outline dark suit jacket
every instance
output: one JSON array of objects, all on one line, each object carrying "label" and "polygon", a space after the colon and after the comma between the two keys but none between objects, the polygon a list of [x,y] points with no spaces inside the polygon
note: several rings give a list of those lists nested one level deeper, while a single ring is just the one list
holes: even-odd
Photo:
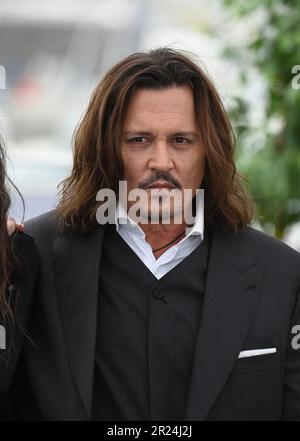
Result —
[{"label": "dark suit jacket", "polygon": [[[250,227],[239,233],[218,233],[213,230],[203,311],[195,349],[195,357],[185,416],[185,420],[265,420],[300,419],[300,350],[292,349],[292,326],[300,323],[300,254],[277,240]],[[26,345],[24,360],[31,384],[32,396],[41,418],[48,420],[89,420],[91,413],[96,332],[99,267],[104,227],[100,226],[88,234],[71,238],[56,232],[57,214],[53,210],[26,223],[26,231],[34,238],[40,254],[41,268],[38,284],[36,310],[31,332],[38,348]],[[240,351],[266,348],[277,348],[275,353],[238,359]]]},{"label": "dark suit jacket", "polygon": [[[20,291],[18,297],[15,322],[13,327],[11,323],[0,323],[5,329],[6,349],[0,349],[0,420],[6,420],[12,418],[11,398],[13,381],[18,367],[19,358],[24,342],[26,339],[25,335],[28,330],[29,319],[31,315],[34,291],[38,270],[38,253],[32,238],[22,232],[18,232],[13,235],[11,239],[15,252],[19,259],[20,271],[12,277],[18,278],[20,286]],[[16,290],[10,292],[10,303],[12,308],[15,308],[16,300]]]}]

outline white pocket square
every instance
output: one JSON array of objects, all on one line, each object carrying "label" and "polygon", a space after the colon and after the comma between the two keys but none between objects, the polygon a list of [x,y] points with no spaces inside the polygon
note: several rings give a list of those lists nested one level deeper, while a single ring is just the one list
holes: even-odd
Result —
[{"label": "white pocket square", "polygon": [[240,352],[238,358],[242,358],[256,356],[273,353],[274,353],[278,350],[275,348],[267,348],[263,349],[247,350]]}]

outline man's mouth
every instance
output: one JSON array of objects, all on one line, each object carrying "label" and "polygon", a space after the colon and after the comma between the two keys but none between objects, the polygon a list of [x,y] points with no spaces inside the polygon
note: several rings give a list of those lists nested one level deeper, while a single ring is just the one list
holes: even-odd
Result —
[{"label": "man's mouth", "polygon": [[158,188],[166,188],[171,189],[175,188],[175,186],[169,183],[154,183],[150,185],[144,188],[147,188],[145,189]]}]

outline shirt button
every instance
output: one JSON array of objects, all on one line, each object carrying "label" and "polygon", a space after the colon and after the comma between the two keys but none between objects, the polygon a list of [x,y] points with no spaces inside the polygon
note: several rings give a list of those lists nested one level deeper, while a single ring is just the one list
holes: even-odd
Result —
[{"label": "shirt button", "polygon": [[154,289],[153,292],[153,296],[157,299],[162,299],[164,296],[163,292],[156,289]]}]

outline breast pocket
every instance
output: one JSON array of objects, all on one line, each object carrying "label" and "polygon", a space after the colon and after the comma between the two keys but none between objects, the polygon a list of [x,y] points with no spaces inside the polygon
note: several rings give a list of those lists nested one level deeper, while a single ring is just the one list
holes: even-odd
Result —
[{"label": "breast pocket", "polygon": [[273,353],[258,355],[242,358],[238,358],[236,362],[232,371],[232,374],[238,374],[263,371],[274,369],[280,367],[280,359],[278,351]]}]

